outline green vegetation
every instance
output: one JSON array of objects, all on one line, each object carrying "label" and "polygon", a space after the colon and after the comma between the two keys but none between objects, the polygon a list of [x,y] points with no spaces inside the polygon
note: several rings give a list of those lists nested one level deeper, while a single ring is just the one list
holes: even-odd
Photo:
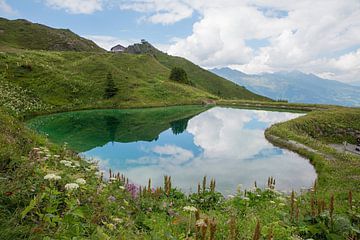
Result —
[{"label": "green vegetation", "polygon": [[[329,147],[328,143],[352,142],[359,129],[360,110],[327,106],[265,102],[269,99],[254,94],[201,68],[182,58],[170,56],[157,50],[146,42],[129,47],[127,55],[106,53],[90,41],[81,38],[67,30],[57,30],[22,20],[10,21],[0,18],[0,58],[0,239],[252,239],[360,239],[359,157],[337,152]],[[245,190],[240,187],[234,196],[223,196],[216,191],[216,183],[213,179],[209,186],[204,178],[196,193],[187,196],[175,188],[170,177],[165,177],[164,188],[153,189],[149,179],[149,186],[141,188],[132,184],[123,175],[111,172],[103,177],[95,163],[88,162],[63,146],[56,145],[26,128],[18,118],[47,113],[80,109],[142,107],[200,103],[207,99],[217,100],[221,104],[234,106],[261,107],[301,110],[317,110],[297,119],[275,125],[266,131],[267,138],[274,143],[297,152],[309,158],[318,172],[318,181],[310,191],[288,195],[277,192],[274,179],[269,178],[266,189],[253,188]],[[189,106],[187,112],[174,108],[158,116],[154,109],[152,118],[156,121],[163,117],[170,122],[174,132],[181,132],[186,126],[186,118],[201,111],[200,107]],[[131,141],[133,136],[130,131],[141,131],[134,126],[151,128],[151,122],[143,123],[141,114],[134,114],[134,123],[129,125],[129,132],[119,133],[111,127],[120,119],[103,118],[110,130],[106,137]],[[194,86],[185,85],[169,80],[170,70],[175,67],[183,68]],[[107,87],[104,77],[108,72],[112,73],[113,84],[109,92],[118,87],[118,94],[104,100],[104,91]],[[152,129],[149,135],[142,135],[143,139],[153,139],[160,129]],[[88,130],[95,135],[84,135],[96,138],[98,133]],[[62,51],[41,51],[37,49]],[[79,140],[74,133],[74,141]],[[294,140],[302,145],[286,140]],[[59,128],[59,135],[63,134]]]},{"label": "green vegetation", "polygon": [[[153,57],[149,55],[116,54],[104,53],[70,52],[21,51],[9,53],[0,53],[0,89],[1,93],[0,100],[8,108],[18,115],[26,115],[30,114],[93,108],[118,108],[160,106],[187,104],[199,104],[205,99],[218,99],[215,96],[191,86],[169,81],[170,70],[163,66]],[[105,75],[110,72],[119,93],[109,99],[104,99],[104,90],[106,86]],[[31,68],[24,68],[24,66],[31,66]],[[22,99],[27,101],[18,101]]]},{"label": "green vegetation", "polygon": [[270,99],[253,93],[249,91],[244,87],[238,85],[216,75],[202,68],[183,58],[169,55],[160,51],[147,42],[144,42],[140,44],[135,44],[127,48],[126,52],[133,54],[148,54],[154,56],[154,58],[167,68],[171,69],[175,67],[179,67],[185,70],[189,79],[194,86],[198,88],[225,99],[242,99],[264,101],[270,101]]},{"label": "green vegetation", "polygon": [[104,96],[105,99],[109,99],[115,96],[118,92],[118,88],[116,87],[111,73],[108,73],[106,79],[106,84]]},{"label": "green vegetation", "polygon": [[176,67],[175,67],[171,69],[171,72],[169,78],[171,80],[176,81],[180,83],[187,84],[191,85],[191,81],[188,79],[186,71],[184,69]]},{"label": "green vegetation", "polygon": [[43,50],[64,51],[78,51],[101,52],[105,52],[105,50],[99,47],[93,42],[77,35],[67,29],[55,29],[39,24],[35,24],[23,19],[15,20],[8,20],[4,18],[0,18],[0,50],[23,49]]}]

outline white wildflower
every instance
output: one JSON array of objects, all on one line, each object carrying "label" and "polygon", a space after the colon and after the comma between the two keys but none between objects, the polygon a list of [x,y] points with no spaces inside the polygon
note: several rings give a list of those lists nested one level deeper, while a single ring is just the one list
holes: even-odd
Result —
[{"label": "white wildflower", "polygon": [[69,191],[74,190],[79,188],[79,185],[76,183],[69,183],[65,185],[65,189]]},{"label": "white wildflower", "polygon": [[200,219],[196,221],[196,226],[199,227],[206,227],[207,225],[204,220],[205,219]]},{"label": "white wildflower", "polygon": [[61,179],[61,176],[59,176],[55,174],[48,174],[44,176],[44,179],[47,180],[52,180],[56,181]]},{"label": "white wildflower", "polygon": [[247,201],[251,200],[247,197],[243,197],[242,199],[246,201]]},{"label": "white wildflower", "polygon": [[66,165],[64,166],[71,167],[72,166],[72,162],[67,160],[61,160],[60,163]]},{"label": "white wildflower", "polygon": [[123,186],[118,187],[122,190],[125,190],[125,187]]},{"label": "white wildflower", "polygon": [[123,221],[123,219],[115,217],[111,219],[116,223],[122,223]]},{"label": "white wildflower", "polygon": [[86,184],[86,180],[82,178],[78,178],[78,180],[77,178],[75,182],[80,185],[82,185]]},{"label": "white wildflower", "polygon": [[275,202],[271,200],[272,201],[268,201],[272,204],[275,204]]},{"label": "white wildflower", "polygon": [[236,196],[232,195],[228,195],[227,197],[228,199],[232,199]]},{"label": "white wildflower", "polygon": [[196,212],[197,210],[198,209],[192,206],[187,206],[183,207],[184,212],[185,211],[192,212]]}]

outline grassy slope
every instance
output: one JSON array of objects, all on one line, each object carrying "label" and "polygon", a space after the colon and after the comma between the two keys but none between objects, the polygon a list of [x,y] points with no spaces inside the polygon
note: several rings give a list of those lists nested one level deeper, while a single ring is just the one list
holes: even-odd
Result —
[{"label": "grassy slope", "polygon": [[[318,174],[318,185],[321,196],[329,196],[329,194],[334,193],[338,199],[344,200],[348,191],[352,190],[356,199],[360,199],[360,171],[360,157],[350,154],[339,153],[327,145],[330,143],[341,143],[344,141],[355,143],[356,138],[355,133],[360,131],[359,118],[360,120],[360,109],[340,108],[336,108],[328,110],[311,112],[304,116],[284,123],[275,124],[269,129],[265,133],[271,141],[271,134],[282,139],[293,140],[315,149],[317,153],[310,152],[302,148],[298,148],[282,142],[272,140],[275,144],[279,144],[280,146],[287,147],[309,158],[316,169]],[[344,207],[344,205],[338,204],[338,207]]]},{"label": "grassy slope", "polygon": [[26,20],[18,19],[20,20],[8,20],[4,18],[0,18],[0,50],[3,49],[15,48],[24,49],[45,50],[64,51],[79,51],[100,52],[104,52],[105,50],[101,48],[91,41],[83,38],[66,29],[56,29],[48,27],[44,25],[32,23]]},{"label": "grassy slope", "polygon": [[189,78],[193,83],[197,87],[218,96],[222,98],[231,99],[245,99],[252,100],[269,101],[270,99],[253,93],[247,90],[243,87],[237,85],[202,68],[183,58],[169,55],[162,52],[158,50],[148,43],[144,43],[142,44],[136,44],[128,47],[127,51],[131,53],[145,53],[149,54],[154,55],[157,60],[162,64],[170,69],[174,67],[180,67],[184,69],[187,73]]},{"label": "grassy slope", "polygon": [[[0,104],[14,105],[14,110],[24,114],[36,112],[56,111],[70,109],[93,108],[108,108],[175,105],[180,104],[200,103],[202,99],[215,98],[214,96],[196,88],[186,85],[176,83],[168,80],[170,71],[149,55],[116,54],[106,53],[68,52],[23,51],[8,53],[0,53],[0,67],[1,73],[0,78],[2,94],[0,98]],[[109,100],[103,100],[106,76],[108,72],[112,73],[116,85],[119,89],[118,95]],[[25,100],[32,99],[34,103],[27,101],[18,101],[20,97]],[[24,92],[19,96],[18,91]]]}]

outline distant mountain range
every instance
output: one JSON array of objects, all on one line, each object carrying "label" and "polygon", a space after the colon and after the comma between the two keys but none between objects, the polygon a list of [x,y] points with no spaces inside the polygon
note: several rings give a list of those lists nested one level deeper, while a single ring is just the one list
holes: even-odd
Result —
[{"label": "distant mountain range", "polygon": [[323,79],[313,74],[306,74],[299,71],[266,73],[255,75],[249,75],[239,71],[228,68],[216,68],[211,70],[214,73],[247,88],[249,90],[255,93],[277,100],[287,100],[290,102],[311,103],[330,104],[349,106],[360,106],[360,86],[356,86],[342,83],[334,80]]}]

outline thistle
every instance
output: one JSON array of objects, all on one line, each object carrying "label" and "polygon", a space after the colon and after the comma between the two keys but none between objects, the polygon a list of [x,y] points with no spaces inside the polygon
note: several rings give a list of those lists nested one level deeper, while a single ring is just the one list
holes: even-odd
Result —
[{"label": "thistle", "polygon": [[291,196],[291,212],[290,217],[292,222],[294,218],[294,211],[295,197],[295,193],[296,192],[292,191]]},{"label": "thistle", "polygon": [[208,239],[213,240],[215,239],[216,225],[215,219],[213,218],[210,222],[210,238]]},{"label": "thistle", "polygon": [[268,237],[267,235],[267,240],[273,240],[274,238],[273,227],[271,224],[271,227],[269,228]]},{"label": "thistle", "polygon": [[236,220],[235,216],[231,216],[231,217],[229,221],[229,239],[233,240],[236,239]]},{"label": "thistle", "polygon": [[348,195],[348,199],[350,210],[352,210],[352,207],[353,203],[352,205],[353,200],[352,191],[350,190]]},{"label": "thistle", "polygon": [[204,194],[206,190],[206,176],[203,177],[202,190]]},{"label": "thistle", "polygon": [[148,183],[148,192],[150,195],[151,191],[151,178],[149,178]]},{"label": "thistle", "polygon": [[330,215],[331,225],[333,224],[333,220],[334,206],[334,196],[332,193],[331,195],[329,209]]},{"label": "thistle", "polygon": [[211,179],[210,186],[210,188],[211,192],[215,192],[215,188],[216,184],[215,179]]},{"label": "thistle", "polygon": [[261,235],[260,223],[258,219],[257,218],[257,223],[254,231],[253,240],[259,240]]}]

